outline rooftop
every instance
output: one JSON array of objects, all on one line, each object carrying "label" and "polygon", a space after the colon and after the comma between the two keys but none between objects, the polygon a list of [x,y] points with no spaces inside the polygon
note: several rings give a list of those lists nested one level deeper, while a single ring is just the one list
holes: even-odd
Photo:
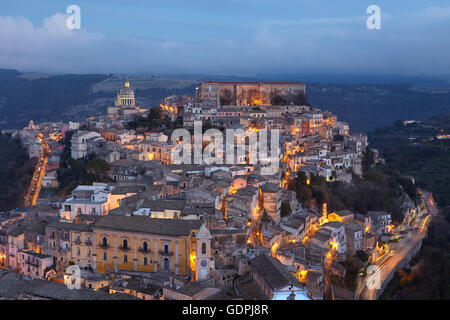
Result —
[{"label": "rooftop", "polygon": [[196,220],[185,220],[159,219],[151,218],[144,216],[130,216],[108,215],[102,217],[92,225],[93,228],[108,229],[136,232],[140,233],[155,234],[173,236],[188,236],[193,229],[199,229],[203,222]]},{"label": "rooftop", "polygon": [[268,256],[264,254],[261,254],[251,260],[250,261],[251,266],[261,275],[270,286],[274,290],[280,289],[289,285],[292,285],[296,287],[302,287],[302,285],[278,260]]}]

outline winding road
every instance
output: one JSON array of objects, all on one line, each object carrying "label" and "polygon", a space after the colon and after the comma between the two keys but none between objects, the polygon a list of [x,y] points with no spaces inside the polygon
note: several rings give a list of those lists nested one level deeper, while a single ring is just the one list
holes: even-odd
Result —
[{"label": "winding road", "polygon": [[[379,260],[379,262],[375,266],[379,268],[375,278],[373,275],[364,279],[356,291],[356,299],[363,300],[377,300],[378,288],[383,288],[384,282],[389,279],[392,274],[402,262],[416,247],[422,241],[426,234],[428,226],[432,216],[438,214],[439,210],[436,205],[431,194],[428,192],[422,192],[422,199],[427,207],[427,212],[421,215],[409,229],[408,233],[398,242],[392,245],[393,249],[387,256]],[[378,286],[373,281],[380,281]]]}]

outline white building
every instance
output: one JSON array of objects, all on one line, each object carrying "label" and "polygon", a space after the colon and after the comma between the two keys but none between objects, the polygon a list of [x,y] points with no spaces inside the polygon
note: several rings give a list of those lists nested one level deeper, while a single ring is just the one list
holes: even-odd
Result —
[{"label": "white building", "polygon": [[136,194],[134,193],[128,193],[116,192],[114,191],[115,187],[102,183],[93,183],[92,186],[81,185],[73,190],[71,196],[66,199],[61,205],[60,214],[63,219],[72,220],[79,214],[96,215],[107,215],[109,211],[119,207],[119,201],[124,198]]},{"label": "white building", "polygon": [[89,141],[93,138],[97,137],[101,138],[99,133],[90,131],[79,131],[73,135],[71,141],[71,157],[74,159],[78,159],[83,158],[87,156],[89,152]]}]

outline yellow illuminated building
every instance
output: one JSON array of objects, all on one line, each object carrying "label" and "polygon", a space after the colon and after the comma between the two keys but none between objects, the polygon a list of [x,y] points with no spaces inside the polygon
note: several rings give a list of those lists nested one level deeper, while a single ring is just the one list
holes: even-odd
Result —
[{"label": "yellow illuminated building", "polygon": [[[108,215],[101,218],[92,225],[94,241],[94,264],[96,272],[103,273],[111,271],[123,270],[147,272],[170,271],[178,275],[196,277],[196,271],[199,267],[197,260],[209,259],[211,255],[210,250],[203,250],[203,246],[211,247],[207,239],[199,242],[198,235],[202,222],[198,220],[156,219],[143,216],[118,216]],[[203,254],[202,259],[197,258],[199,254]],[[197,248],[200,244],[201,249]]]}]

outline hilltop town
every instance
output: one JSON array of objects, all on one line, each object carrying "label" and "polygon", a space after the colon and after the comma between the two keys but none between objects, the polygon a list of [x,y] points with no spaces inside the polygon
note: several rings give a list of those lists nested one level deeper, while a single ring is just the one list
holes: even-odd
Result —
[{"label": "hilltop town", "polygon": [[[408,263],[419,250],[431,216],[437,211],[432,195],[422,190],[418,201],[400,189],[401,219],[386,211],[357,212],[350,208],[335,211],[325,199],[306,201],[299,190],[315,184],[351,183],[355,180],[365,180],[364,168],[384,161],[369,144],[366,134],[352,132],[349,125],[330,112],[310,106],[306,98],[307,86],[296,82],[249,82],[207,81],[199,84],[191,96],[172,95],[162,99],[160,106],[149,108],[137,105],[131,81],[126,81],[117,92],[114,105],[109,106],[104,115],[88,117],[83,121],[36,123],[32,121],[23,130],[3,130],[20,140],[30,159],[36,159],[36,167],[21,208],[0,213],[0,297],[6,299],[101,299],[190,300],[268,300],[376,299],[397,268]],[[193,130],[199,122],[205,131],[210,129],[221,132],[231,129],[239,133],[233,140],[244,144],[243,153],[235,153],[235,148],[221,152],[214,151],[217,161],[213,163],[176,163],[173,156],[178,144],[205,150],[213,144],[208,136],[186,140],[172,139],[175,129]],[[246,138],[276,132],[279,153],[275,153],[278,168],[274,174],[264,174],[268,161],[252,162],[257,151]],[[273,156],[275,147],[271,143],[269,150]]]}]

